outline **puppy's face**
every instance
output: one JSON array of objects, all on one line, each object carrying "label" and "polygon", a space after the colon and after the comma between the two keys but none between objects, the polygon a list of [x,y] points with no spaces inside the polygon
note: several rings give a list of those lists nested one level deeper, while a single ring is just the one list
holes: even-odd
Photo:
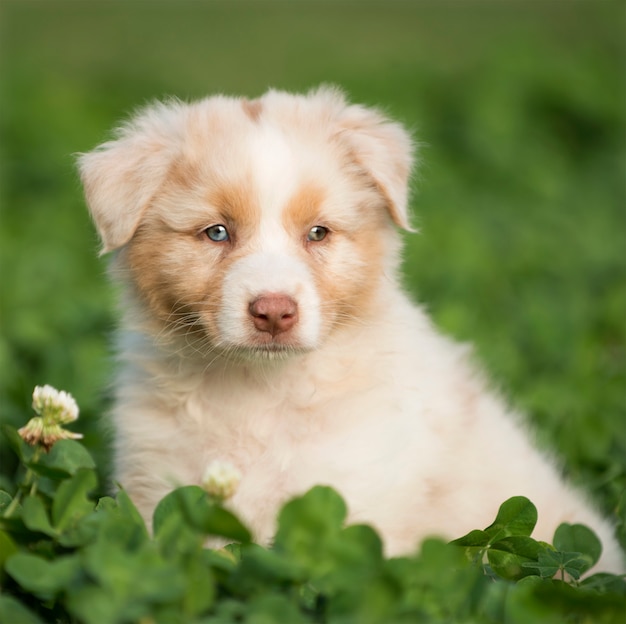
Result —
[{"label": "puppy's face", "polygon": [[264,358],[315,348],[339,326],[366,320],[382,279],[396,268],[397,239],[392,221],[406,227],[406,182],[410,165],[410,142],[402,130],[368,109],[348,106],[336,92],[325,91],[304,97],[272,92],[255,102],[214,97],[192,105],[157,106],[139,115],[116,140],[81,158],[81,167],[88,200],[107,249],[120,248],[119,261],[163,334],[181,335],[203,355],[220,351]]}]

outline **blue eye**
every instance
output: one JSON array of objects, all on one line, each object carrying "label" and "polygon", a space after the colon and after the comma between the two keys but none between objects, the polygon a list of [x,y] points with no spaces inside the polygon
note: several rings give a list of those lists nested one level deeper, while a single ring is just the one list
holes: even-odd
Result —
[{"label": "blue eye", "polygon": [[317,242],[321,241],[326,237],[328,233],[328,228],[318,225],[311,228],[308,233],[307,240],[311,242]]},{"label": "blue eye", "polygon": [[205,233],[210,240],[214,242],[225,242],[229,240],[229,236],[228,231],[224,225],[219,224],[208,227],[205,231]]}]

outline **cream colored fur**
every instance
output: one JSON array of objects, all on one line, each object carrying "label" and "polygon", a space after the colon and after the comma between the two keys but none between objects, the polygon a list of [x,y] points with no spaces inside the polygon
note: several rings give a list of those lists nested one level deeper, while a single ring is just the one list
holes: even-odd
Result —
[{"label": "cream colored fur", "polygon": [[[115,251],[113,272],[123,286],[123,317],[113,420],[116,432],[116,476],[148,519],[158,500],[176,485],[197,483],[212,460],[231,461],[244,476],[231,504],[263,543],[271,540],[279,505],[316,484],[331,484],[348,500],[351,522],[369,522],[382,533],[389,554],[413,551],[421,538],[433,534],[453,538],[490,523],[504,499],[525,494],[539,509],[536,538],[550,541],[559,522],[583,522],[598,532],[605,547],[600,569],[622,570],[621,554],[609,526],[583,498],[562,481],[554,464],[535,449],[518,418],[488,386],[470,362],[466,349],[441,336],[418,306],[409,301],[398,284],[400,242],[396,225],[408,229],[407,194],[413,147],[404,129],[374,110],[348,104],[341,93],[329,88],[298,96],[272,91],[255,101],[215,96],[192,104],[169,102],[144,109],[119,131],[115,139],[79,159],[87,200],[107,252]],[[295,325],[274,334],[256,327],[249,305],[260,297],[277,295],[297,304]],[[229,233],[228,241],[211,241],[205,230],[223,224]],[[329,232],[323,240],[308,240],[313,227],[322,225]]]}]

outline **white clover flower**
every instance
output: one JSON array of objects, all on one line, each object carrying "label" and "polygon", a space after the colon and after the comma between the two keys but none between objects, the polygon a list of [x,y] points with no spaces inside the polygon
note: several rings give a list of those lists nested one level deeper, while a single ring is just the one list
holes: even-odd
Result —
[{"label": "white clover flower", "polygon": [[66,424],[74,421],[78,418],[79,410],[76,402],[70,394],[64,391],[59,391],[49,385],[35,387],[33,394],[33,401],[32,406],[36,413],[44,419],[45,424]]},{"label": "white clover flower", "polygon": [[216,460],[207,466],[202,479],[202,488],[209,494],[222,501],[226,500],[234,495],[238,487],[242,477],[241,473],[236,467],[229,463]]},{"label": "white clover flower", "polygon": [[62,425],[75,421],[78,417],[79,410],[75,401],[71,395],[63,391],[59,391],[48,385],[42,387],[37,386],[33,393],[33,408],[38,416],[31,418],[27,424],[18,430],[19,435],[29,444],[34,446],[40,444],[47,452],[60,439],[82,439],[82,434],[76,433],[63,429]]}]

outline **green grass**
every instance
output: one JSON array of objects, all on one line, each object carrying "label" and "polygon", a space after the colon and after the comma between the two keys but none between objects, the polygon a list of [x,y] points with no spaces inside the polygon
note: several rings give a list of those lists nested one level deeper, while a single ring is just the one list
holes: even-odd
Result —
[{"label": "green grass", "polygon": [[[49,383],[74,393],[84,412],[80,424],[104,474],[108,461],[106,428],[99,418],[106,408],[111,362],[107,344],[115,322],[113,299],[73,165],[73,154],[93,148],[128,111],[163,94],[194,98],[219,91],[255,95],[272,86],[301,91],[324,81],[343,85],[355,101],[379,105],[414,129],[422,145],[422,166],[415,182],[414,210],[421,234],[407,238],[406,283],[446,332],[475,344],[478,357],[498,384],[538,427],[541,442],[556,450],[572,478],[587,485],[608,512],[616,508],[626,483],[626,232],[624,175],[625,93],[624,3],[620,2],[244,2],[40,2],[5,0],[2,4],[1,128],[2,206],[0,229],[1,313],[0,371],[1,419],[16,425],[22,423],[34,384]],[[1,446],[4,479],[11,479],[15,466]]]}]

